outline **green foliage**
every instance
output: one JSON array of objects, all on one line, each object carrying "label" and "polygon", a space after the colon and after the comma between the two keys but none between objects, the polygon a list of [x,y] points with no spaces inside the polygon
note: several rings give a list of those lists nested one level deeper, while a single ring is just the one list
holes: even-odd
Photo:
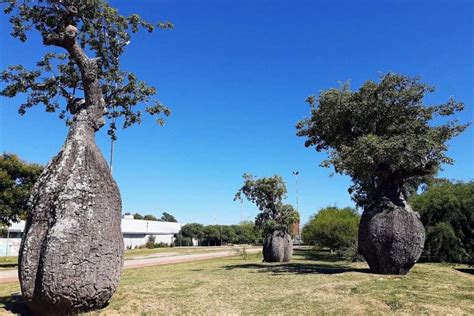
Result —
[{"label": "green foliage", "polygon": [[138,213],[134,213],[133,216],[134,219],[142,220],[143,218],[143,216],[142,215]]},{"label": "green foliage", "polygon": [[27,203],[34,184],[37,180],[43,169],[43,166],[36,164],[29,164],[23,161],[13,154],[2,154],[0,157],[0,225],[9,225],[10,222],[17,222],[21,219],[26,219],[27,209]]},{"label": "green foliage", "polygon": [[155,248],[155,236],[151,235],[148,238],[148,239],[145,245],[146,248],[151,249]]},{"label": "green foliage", "polygon": [[184,246],[188,239],[191,246],[192,244],[192,239],[197,239],[199,246],[214,246],[228,244],[253,244],[261,242],[261,231],[251,222],[244,222],[240,225],[213,225],[203,226],[202,224],[192,223],[184,225],[181,229],[180,233],[175,235],[175,245],[179,245],[180,240]]},{"label": "green foliage", "polygon": [[143,215],[143,220],[154,221],[158,221],[158,218],[156,216],[149,214],[144,216]]},{"label": "green foliage", "polygon": [[138,213],[134,213],[133,215],[134,219],[142,220],[155,221],[173,222],[177,222],[176,218],[172,215],[166,212],[163,212],[161,217],[159,218],[158,218],[155,216],[150,214],[143,216],[142,215]]},{"label": "green foliage", "polygon": [[204,227],[202,224],[194,223],[190,223],[183,226],[182,227],[180,233],[183,237],[188,237],[192,239],[196,239],[199,240],[203,238],[204,234]]},{"label": "green foliage", "polygon": [[[123,129],[140,122],[143,110],[149,114],[156,117],[159,124],[163,125],[164,121],[158,114],[170,115],[170,110],[152,97],[156,94],[156,89],[139,80],[135,74],[121,69],[119,60],[131,40],[132,34],[142,29],[152,33],[156,28],[169,29],[174,26],[168,22],[151,23],[144,20],[137,14],[126,16],[119,14],[118,10],[112,7],[105,0],[65,0],[31,1],[8,0],[3,2],[4,12],[8,15],[12,30],[11,35],[23,42],[27,41],[30,30],[36,32],[43,38],[43,44],[63,47],[54,40],[65,34],[69,36],[73,35],[79,48],[93,55],[97,68],[97,75],[106,105],[105,117],[109,119],[109,135],[115,139],[116,119],[123,118]],[[71,57],[69,49],[67,53],[48,52],[38,61],[36,69],[30,70],[21,65],[12,65],[0,74],[0,80],[7,84],[0,92],[0,96],[13,97],[19,94],[27,93],[27,99],[19,108],[19,112],[22,116],[30,108],[43,103],[47,112],[58,112],[60,118],[70,122],[71,102],[83,97],[85,86],[82,72],[76,59]],[[136,109],[139,104],[144,104],[144,109]]]},{"label": "green foliage", "polygon": [[176,218],[172,215],[166,212],[163,212],[161,217],[160,220],[166,222],[177,222]]},{"label": "green foliage", "polygon": [[250,201],[256,204],[260,211],[256,218],[255,225],[262,230],[265,235],[273,231],[278,230],[289,232],[291,224],[299,221],[299,215],[295,209],[289,204],[283,204],[283,199],[286,198],[287,189],[282,177],[276,175],[272,177],[256,179],[252,174],[243,174],[244,184],[236,194],[234,200],[242,199],[242,194]]},{"label": "green foliage", "polygon": [[374,196],[404,193],[405,197],[425,179],[434,175],[443,163],[450,164],[454,161],[445,154],[447,149],[446,142],[466,129],[468,125],[457,124],[455,120],[435,127],[430,123],[436,116],[450,116],[464,108],[464,104],[451,99],[443,104],[429,106],[422,103],[425,95],[434,91],[433,87],[420,82],[418,78],[412,78],[402,75],[390,73],[382,76],[379,83],[367,80],[358,91],[351,91],[348,84],[321,92],[318,98],[311,96],[306,99],[311,107],[311,117],[297,123],[297,135],[306,138],[305,147],[314,146],[317,151],[329,151],[329,158],[320,164],[325,167],[334,166],[335,172],[351,176],[354,183],[349,191],[358,205],[366,205]]},{"label": "green foliage", "polygon": [[182,236],[177,234],[176,233],[175,238],[173,244],[178,247],[181,246],[186,247],[193,246],[193,243],[191,238]]},{"label": "green foliage", "polygon": [[420,213],[420,218],[426,230],[426,236],[425,247],[423,256],[429,260],[456,262],[472,261],[474,257],[474,182],[462,183],[464,182],[455,183],[445,180],[437,180],[430,183],[424,192],[411,198],[410,203],[415,210]]},{"label": "green foliage", "polygon": [[353,247],[356,244],[358,236],[358,229],[360,217],[354,209],[348,208],[340,209],[336,207],[328,207],[321,210],[310,218],[309,222],[303,227],[302,234],[302,238],[305,243],[316,245],[320,247],[326,247],[332,250],[342,250]]}]

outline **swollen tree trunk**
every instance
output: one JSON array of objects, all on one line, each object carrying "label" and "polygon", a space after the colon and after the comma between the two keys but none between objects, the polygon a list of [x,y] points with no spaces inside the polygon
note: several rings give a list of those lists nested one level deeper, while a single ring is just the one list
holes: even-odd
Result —
[{"label": "swollen tree trunk", "polygon": [[292,256],[293,252],[293,242],[291,236],[286,232],[276,230],[265,237],[263,244],[263,252],[264,262],[289,262]]},{"label": "swollen tree trunk", "polygon": [[95,142],[95,133],[104,123],[102,117],[104,109],[104,102],[97,77],[97,69],[95,60],[89,59],[75,42],[75,27],[70,33],[66,27],[66,32],[44,38],[44,43],[65,48],[81,70],[86,102],[69,105],[69,110],[75,116],[66,140],[59,154],[50,162],[36,183],[29,202],[29,212],[20,250],[19,267],[19,278],[23,296],[33,313],[43,315],[67,315],[104,307],[117,288],[120,277],[123,260],[123,240],[121,230],[121,200],[118,187],[112,177],[108,166]]},{"label": "swollen tree trunk", "polygon": [[367,262],[370,268],[374,273],[385,274],[406,274],[414,265],[419,258],[423,250],[425,237],[425,230],[419,218],[419,214],[413,211],[403,198],[394,203],[388,198],[382,197],[375,200],[365,208],[360,221],[359,232],[359,239],[358,243],[359,251]]}]

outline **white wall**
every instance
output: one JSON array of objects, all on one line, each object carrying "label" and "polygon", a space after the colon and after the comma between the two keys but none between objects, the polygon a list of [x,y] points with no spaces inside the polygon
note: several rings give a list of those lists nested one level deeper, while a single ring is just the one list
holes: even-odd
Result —
[{"label": "white wall", "polygon": [[[17,256],[19,252],[20,242],[21,244],[21,239],[19,238],[8,238],[10,239],[4,238],[0,238],[0,257],[3,256]],[[7,241],[8,239],[8,243],[7,245]]]},{"label": "white wall", "polygon": [[[127,219],[123,218],[121,223],[121,227],[124,240],[124,244],[125,248],[133,248],[140,246],[145,245],[150,235],[155,236],[155,243],[161,243],[171,244],[174,240],[174,234],[178,234],[184,223],[165,222]],[[17,237],[24,228],[25,222],[21,221],[20,223],[13,223],[9,230],[13,233],[10,234],[17,236],[9,239],[8,256],[17,256],[19,252],[19,248],[21,240],[22,239]],[[0,256],[5,256],[7,252],[7,238],[0,238]]]}]

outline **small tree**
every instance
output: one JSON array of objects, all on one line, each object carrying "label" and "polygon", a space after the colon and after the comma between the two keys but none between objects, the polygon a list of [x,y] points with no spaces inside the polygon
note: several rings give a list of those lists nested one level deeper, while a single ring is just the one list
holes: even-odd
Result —
[{"label": "small tree", "polygon": [[189,237],[189,238],[198,240],[200,246],[201,244],[202,239],[204,236],[204,227],[202,224],[194,223],[190,223],[183,226],[182,227],[180,233],[183,237]]},{"label": "small tree", "polygon": [[287,191],[286,186],[282,178],[278,176],[257,179],[250,174],[243,174],[244,184],[240,190],[236,193],[234,200],[242,198],[242,194],[250,201],[256,204],[260,211],[256,218],[255,223],[258,228],[262,230],[265,236],[264,247],[264,260],[269,262],[274,261],[289,261],[292,254],[292,241],[289,232],[291,224],[297,221],[299,216],[291,205],[283,204],[283,200],[286,196]]},{"label": "small tree", "polygon": [[21,219],[25,221],[27,213],[27,203],[34,184],[37,180],[43,169],[43,166],[36,164],[30,164],[23,161],[13,154],[7,154],[5,153],[0,156],[0,226],[2,225],[9,226],[13,222],[17,222]]},{"label": "small tree", "polygon": [[302,233],[302,237],[305,243],[316,245],[320,247],[328,247],[331,251],[338,250],[343,250],[352,246],[357,242],[357,236],[359,221],[360,217],[354,209],[348,208],[340,209],[336,207],[328,207],[321,210],[310,218],[309,222],[303,227]]},{"label": "small tree", "polygon": [[[390,73],[381,77],[380,82],[366,81],[358,91],[350,91],[348,83],[338,89],[331,89],[321,92],[318,98],[311,96],[306,99],[311,107],[311,117],[297,123],[297,135],[308,138],[304,144],[308,147],[314,146],[317,151],[329,150],[329,158],[321,164],[325,167],[334,166],[335,172],[351,176],[353,183],[349,191],[356,202],[365,209],[361,219],[359,249],[374,271],[382,273],[406,273],[416,261],[421,253],[424,239],[423,227],[413,212],[409,213],[405,198],[425,179],[434,175],[443,163],[452,163],[452,159],[445,154],[447,147],[446,142],[466,129],[467,125],[459,125],[455,121],[434,127],[430,122],[435,116],[449,116],[463,109],[464,105],[451,99],[443,104],[428,106],[423,103],[423,99],[426,94],[434,91],[433,87],[421,83],[418,79]],[[389,222],[401,227],[399,231],[386,230],[392,226]],[[388,212],[388,209],[397,209],[401,212]]]}]

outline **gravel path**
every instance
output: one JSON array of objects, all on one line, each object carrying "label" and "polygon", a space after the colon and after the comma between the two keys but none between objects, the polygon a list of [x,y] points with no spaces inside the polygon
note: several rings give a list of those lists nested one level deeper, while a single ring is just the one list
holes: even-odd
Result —
[{"label": "gravel path", "polygon": [[[177,255],[170,252],[171,256],[166,256],[147,258],[128,260],[124,260],[124,269],[137,268],[159,265],[171,264],[195,261],[217,258],[233,256],[238,254],[237,249],[232,249],[223,251],[215,252],[193,254]],[[0,271],[0,283],[9,283],[18,281],[18,273],[16,269],[14,270],[6,270]],[[247,253],[256,253],[260,251],[262,247],[253,247],[249,248],[246,248]]]}]

